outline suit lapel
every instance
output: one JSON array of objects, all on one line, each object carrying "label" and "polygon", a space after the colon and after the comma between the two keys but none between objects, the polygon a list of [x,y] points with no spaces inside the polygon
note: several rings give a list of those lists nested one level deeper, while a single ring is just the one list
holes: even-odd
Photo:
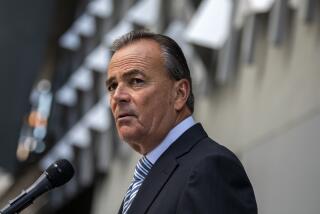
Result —
[{"label": "suit lapel", "polygon": [[122,214],[123,204],[124,204],[124,200],[123,199],[120,207],[118,211],[118,214]]},{"label": "suit lapel", "polygon": [[138,213],[140,214],[145,213],[149,207],[156,198],[158,194],[171,176],[174,172],[179,166],[177,158],[189,152],[195,144],[205,137],[207,137],[207,135],[200,124],[196,124],[188,130],[175,141],[161,156],[154,165],[150,171],[148,175],[141,186],[139,191],[136,196],[131,206],[128,211],[128,214]]},{"label": "suit lapel", "polygon": [[173,172],[176,169],[177,165],[176,161],[168,159],[165,161],[168,165],[166,167],[157,165],[157,167],[151,170],[140,188],[131,206],[128,211],[128,214],[131,213],[145,213],[148,208],[152,203],[153,199],[154,200]]}]

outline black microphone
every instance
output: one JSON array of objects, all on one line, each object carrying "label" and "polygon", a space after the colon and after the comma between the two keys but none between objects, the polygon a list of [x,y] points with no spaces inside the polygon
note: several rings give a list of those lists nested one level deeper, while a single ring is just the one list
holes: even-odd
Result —
[{"label": "black microphone", "polygon": [[73,177],[74,173],[74,169],[70,162],[64,159],[56,161],[49,166],[43,173],[27,190],[23,190],[20,195],[19,195],[8,203],[5,207],[1,209],[0,214],[14,214],[18,213],[24,209],[28,206],[33,203],[36,198],[45,192],[62,185],[69,181]]}]

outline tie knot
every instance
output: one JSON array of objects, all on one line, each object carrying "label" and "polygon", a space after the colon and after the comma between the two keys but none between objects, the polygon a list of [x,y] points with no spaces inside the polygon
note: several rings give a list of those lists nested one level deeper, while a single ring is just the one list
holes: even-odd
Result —
[{"label": "tie knot", "polygon": [[138,161],[138,162],[135,169],[134,174],[134,179],[137,180],[144,180],[144,179],[147,175],[153,164],[144,156]]}]

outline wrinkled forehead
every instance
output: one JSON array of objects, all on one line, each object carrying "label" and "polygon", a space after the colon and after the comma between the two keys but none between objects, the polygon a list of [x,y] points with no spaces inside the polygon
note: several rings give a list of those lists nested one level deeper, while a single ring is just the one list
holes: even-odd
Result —
[{"label": "wrinkled forehead", "polygon": [[132,40],[127,40],[120,42],[115,41],[116,44],[113,44],[112,49],[112,55],[114,55],[114,53],[119,52],[119,51],[131,46],[138,46],[142,44],[143,47],[146,48],[152,46],[157,48],[160,49],[160,45],[157,40],[150,38],[136,38]]},{"label": "wrinkled forehead", "polygon": [[123,71],[131,69],[145,69],[155,67],[164,66],[163,59],[161,53],[161,49],[158,43],[152,40],[142,39],[126,45],[122,47],[114,53],[110,60],[108,67],[108,77],[112,73],[119,71]]},{"label": "wrinkled forehead", "polygon": [[142,56],[146,55],[147,56],[151,56],[155,57],[155,56],[159,57],[160,54],[161,56],[161,48],[159,44],[155,41],[151,39],[139,39],[126,44],[125,44],[115,51],[111,58],[111,59],[115,56],[125,54],[139,54]]}]

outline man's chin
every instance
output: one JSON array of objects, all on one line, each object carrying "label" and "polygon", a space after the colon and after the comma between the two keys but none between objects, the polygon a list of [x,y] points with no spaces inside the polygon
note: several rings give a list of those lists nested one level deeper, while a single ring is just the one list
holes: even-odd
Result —
[{"label": "man's chin", "polygon": [[118,129],[118,133],[121,139],[124,141],[129,143],[130,142],[134,142],[139,141],[139,138],[141,138],[141,134],[138,134],[138,131],[136,130],[125,127],[120,127],[122,128]]}]

